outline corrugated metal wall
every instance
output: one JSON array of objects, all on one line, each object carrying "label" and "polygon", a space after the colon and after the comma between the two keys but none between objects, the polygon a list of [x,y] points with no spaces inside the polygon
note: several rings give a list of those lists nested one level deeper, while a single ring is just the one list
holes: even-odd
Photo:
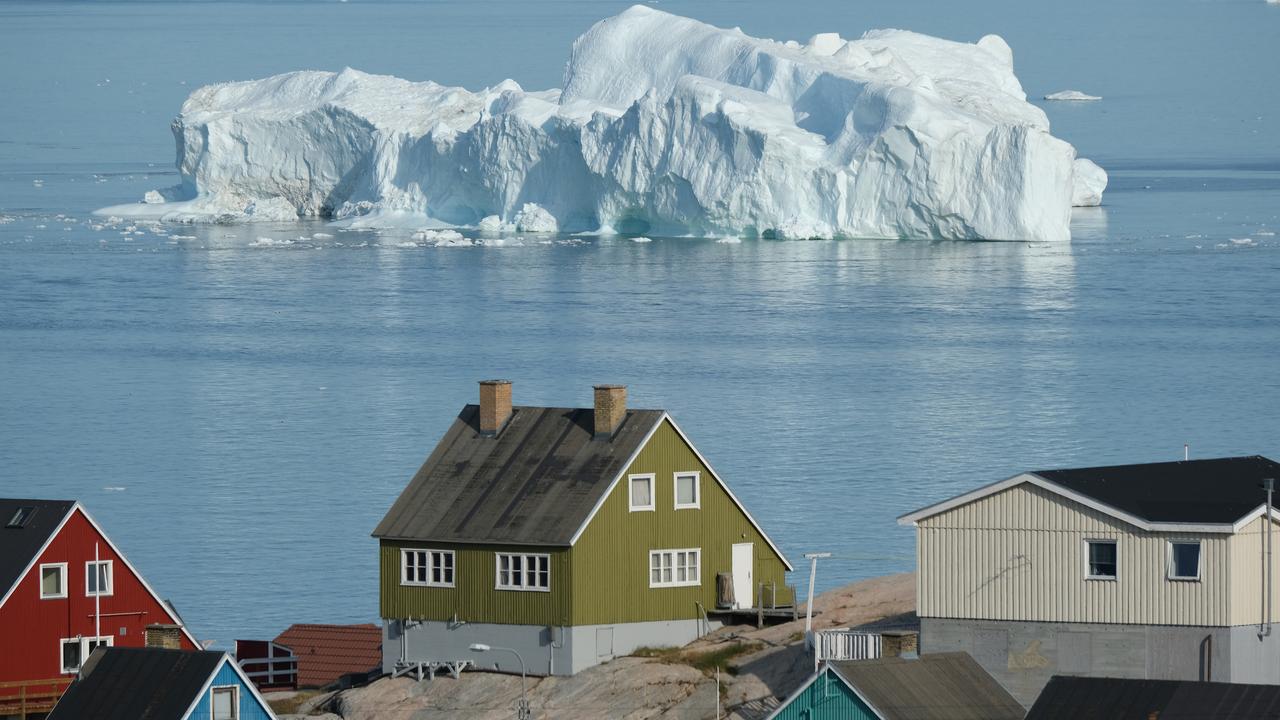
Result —
[{"label": "corrugated metal wall", "polygon": [[[381,617],[388,618],[433,620],[444,621],[456,616],[459,621],[540,625],[568,625],[570,616],[568,596],[572,582],[568,549],[539,549],[527,547],[416,543],[400,543],[383,540],[380,547]],[[551,592],[496,590],[495,554],[504,552],[545,552],[551,556]],[[455,551],[455,588],[404,586],[400,584],[401,547]]]},{"label": "corrugated metal wall", "polygon": [[[1222,626],[1229,624],[1230,586],[1228,568],[1228,535],[1147,533],[1104,514],[1027,483],[921,521],[918,526],[918,607],[920,616],[1001,620]],[[1199,582],[1167,580],[1167,542],[1171,539],[1202,539],[1202,576]],[[1113,581],[1085,579],[1087,539],[1117,539],[1118,579]]]},{"label": "corrugated metal wall", "polygon": [[830,671],[824,669],[816,680],[777,712],[776,720],[879,720],[878,716],[871,712],[842,681],[830,675]]},{"label": "corrugated metal wall", "polygon": [[[573,578],[572,620],[576,625],[698,618],[697,601],[712,611],[715,607],[715,573],[732,571],[732,544],[754,542],[754,582],[776,583],[781,594],[786,570],[778,557],[671,426],[664,422],[625,474],[653,473],[655,477],[655,511],[630,512],[626,477],[619,483],[572,550]],[[649,588],[649,550],[700,548],[702,553],[700,587]],[[674,510],[674,473],[698,470],[701,474],[701,509]]]},{"label": "corrugated metal wall", "polygon": [[[1231,566],[1231,625],[1247,625],[1259,623],[1263,603],[1261,595],[1264,582],[1264,539],[1265,519],[1257,518],[1228,540]],[[1273,581],[1271,605],[1273,622],[1280,622],[1280,524],[1272,528],[1272,575]]]}]

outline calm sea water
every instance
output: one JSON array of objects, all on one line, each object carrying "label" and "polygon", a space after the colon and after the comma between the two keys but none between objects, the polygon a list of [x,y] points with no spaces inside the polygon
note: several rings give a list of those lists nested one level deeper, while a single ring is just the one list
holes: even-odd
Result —
[{"label": "calm sea water", "polygon": [[1100,104],[1047,106],[1057,132],[1112,172],[1105,208],[1077,213],[1071,243],[761,242],[574,240],[479,248],[406,248],[403,234],[342,233],[316,240],[321,223],[251,227],[95,228],[89,211],[174,182],[168,121],[196,85],[296,69],[350,67],[478,87],[512,76],[531,89],[556,85],[572,38],[622,2],[352,3],[0,3],[0,494],[79,498],[200,636],[226,647],[234,638],[272,636],[289,623],[376,620],[376,543],[367,535],[483,377],[512,377],[520,404],[589,404],[592,382],[628,383],[632,405],[668,408],[793,560],[809,550],[835,552],[818,574],[821,587],[913,567],[913,535],[893,519],[908,510],[1029,468],[1181,458],[1184,441],[1195,456],[1280,452],[1280,239],[1280,94],[1275,92],[1280,8],[1257,2],[1148,1],[1047,4],[980,2],[769,3],[692,0],[659,6],[760,35],[803,39],[818,31],[900,26],[969,41],[995,31],[1010,41],[1030,96],[1071,88],[1105,96]]}]

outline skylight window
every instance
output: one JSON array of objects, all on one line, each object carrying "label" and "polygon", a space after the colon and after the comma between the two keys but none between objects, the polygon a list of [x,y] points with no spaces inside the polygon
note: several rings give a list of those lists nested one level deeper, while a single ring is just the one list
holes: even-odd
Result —
[{"label": "skylight window", "polygon": [[22,528],[26,526],[31,518],[34,514],[35,510],[34,506],[22,506],[17,509],[6,525],[6,528]]}]

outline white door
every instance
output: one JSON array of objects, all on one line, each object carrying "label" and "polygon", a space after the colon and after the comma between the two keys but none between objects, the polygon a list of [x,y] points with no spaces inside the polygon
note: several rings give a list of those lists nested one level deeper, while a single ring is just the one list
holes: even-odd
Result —
[{"label": "white door", "polygon": [[732,545],[732,573],[735,607],[740,608],[753,608],[754,591],[753,562],[753,543],[744,543]]}]

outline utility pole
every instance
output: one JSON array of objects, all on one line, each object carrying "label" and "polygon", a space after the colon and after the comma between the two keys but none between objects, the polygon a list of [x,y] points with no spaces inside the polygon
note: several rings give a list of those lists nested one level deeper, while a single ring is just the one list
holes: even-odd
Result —
[{"label": "utility pole", "polygon": [[808,589],[808,597],[806,607],[806,623],[805,628],[806,638],[808,638],[812,630],[812,623],[814,591],[816,572],[817,560],[821,558],[828,558],[832,555],[829,551],[819,553],[808,553],[803,556],[810,561],[811,565],[810,569]]}]

